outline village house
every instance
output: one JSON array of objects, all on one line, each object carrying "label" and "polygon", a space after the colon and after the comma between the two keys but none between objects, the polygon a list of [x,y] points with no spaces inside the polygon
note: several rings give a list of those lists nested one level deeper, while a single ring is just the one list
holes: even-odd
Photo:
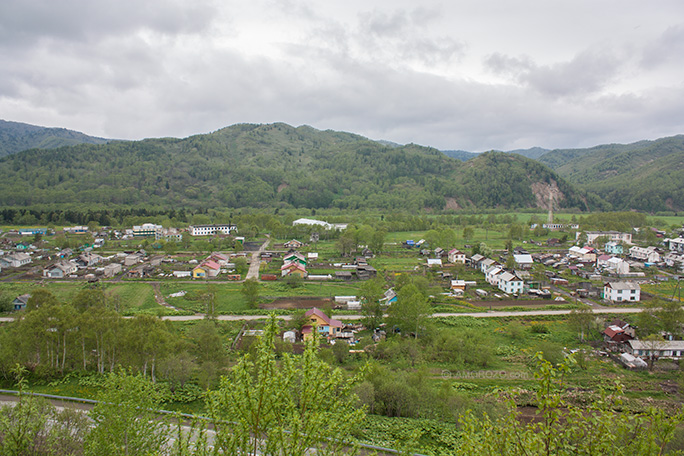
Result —
[{"label": "village house", "polygon": [[684,254],[672,251],[666,254],[663,258],[663,260],[668,267],[677,267],[684,270]]},{"label": "village house", "polygon": [[[589,231],[585,233],[587,237],[587,244],[594,244],[595,240],[601,237],[605,237],[610,241],[626,244],[632,244],[632,233],[623,233],[615,231]],[[578,231],[576,234],[576,241],[581,236],[581,232]]]},{"label": "village house", "polygon": [[684,356],[684,340],[668,341],[645,341],[636,339],[627,341],[626,347],[628,352],[635,356],[643,356],[645,357],[654,356],[658,358],[679,359]]},{"label": "village house", "polygon": [[307,317],[310,323],[302,327],[302,334],[305,341],[313,338],[313,331],[315,327],[321,335],[328,338],[333,338],[340,334],[344,325],[338,320],[329,317],[318,308],[314,307],[305,313],[305,317]]},{"label": "village house", "polygon": [[121,273],[122,269],[122,265],[119,263],[112,263],[110,264],[109,264],[104,267],[104,271],[103,273],[104,277],[109,278],[113,277],[117,274]]},{"label": "village house", "polygon": [[516,276],[516,275],[506,271],[499,275],[497,285],[499,289],[508,294],[522,294],[524,290],[524,284],[523,280]]},{"label": "village house", "polygon": [[485,280],[489,283],[494,286],[498,286],[499,277],[502,272],[504,272],[503,269],[498,266],[492,266],[485,271]]},{"label": "village house", "polygon": [[581,262],[596,262],[596,254],[593,249],[587,248],[582,248],[577,246],[569,247],[568,254],[569,256],[574,258]]},{"label": "village house", "polygon": [[5,258],[9,267],[16,268],[23,266],[32,262],[31,256],[29,254],[21,252],[17,252],[6,256]]},{"label": "village house", "polygon": [[532,256],[529,254],[514,254],[514,260],[517,267],[524,270],[532,268],[534,262]]},{"label": "village house", "polygon": [[677,238],[665,240],[670,250],[675,252],[684,253],[684,238],[680,237]]},{"label": "village house", "polygon": [[634,282],[609,282],[604,284],[604,299],[613,302],[636,302],[640,301],[640,287],[638,283]]},{"label": "village house", "polygon": [[430,258],[428,259],[427,260],[427,267],[431,267],[429,268],[436,267],[442,267],[442,262],[441,258],[433,258],[435,259]]},{"label": "village house", "polygon": [[192,278],[206,278],[219,276],[218,275],[220,271],[220,266],[215,262],[211,260],[208,260],[193,268],[192,273]]},{"label": "village house", "polygon": [[127,276],[131,278],[142,278],[149,277],[154,269],[148,264],[141,264],[132,268],[127,272]]},{"label": "village house", "polygon": [[133,237],[139,238],[142,237],[156,237],[157,230],[162,230],[163,226],[150,223],[146,223],[138,226],[133,226],[132,233]]},{"label": "village house", "polygon": [[25,294],[19,296],[13,300],[12,304],[15,311],[21,310],[25,308],[26,308],[28,302],[31,297],[31,294]]},{"label": "village house", "polygon": [[634,246],[629,249],[629,254],[631,258],[641,261],[645,263],[656,263],[660,262],[660,255],[653,246],[643,247]]},{"label": "village house", "polygon": [[291,263],[295,262],[305,267],[307,266],[307,260],[305,256],[298,252],[289,252],[284,256],[283,260],[284,264]]},{"label": "village house", "polygon": [[491,259],[487,258],[485,258],[479,262],[479,267],[481,272],[484,273],[490,268],[494,266],[500,266],[497,262]]},{"label": "village house", "polygon": [[155,233],[155,240],[163,240],[175,242],[179,242],[182,241],[183,235],[181,231],[176,228],[164,228],[159,225]]},{"label": "village house", "polygon": [[486,259],[485,257],[479,254],[474,254],[470,259],[466,259],[466,261],[472,268],[477,269],[481,269],[480,264],[482,261]]},{"label": "village house", "polygon": [[76,261],[77,265],[83,267],[91,267],[97,265],[103,261],[103,257],[99,255],[87,252],[80,255]]},{"label": "village house", "polygon": [[302,247],[304,245],[301,241],[294,239],[291,240],[283,244],[284,247],[288,249],[297,249]]},{"label": "village house", "polygon": [[217,234],[230,235],[233,231],[237,232],[237,226],[230,224],[222,224],[218,225],[191,225],[188,230],[189,234],[192,236],[213,236]]},{"label": "village house", "polygon": [[450,285],[451,292],[453,296],[459,297],[463,297],[466,289],[466,284],[465,280],[451,280]]},{"label": "village house", "polygon": [[371,266],[367,265],[357,265],[356,271],[357,279],[362,280],[368,280],[377,276],[377,270]]},{"label": "village house", "polygon": [[308,274],[306,270],[306,267],[301,264],[297,262],[291,262],[282,265],[281,268],[281,277],[290,275],[294,275],[298,276],[302,278],[306,278]]},{"label": "village house", "polygon": [[634,337],[628,333],[621,327],[617,325],[609,325],[603,332],[604,342],[611,344],[621,344],[630,340]]},{"label": "village house", "polygon": [[136,264],[142,261],[144,256],[140,253],[133,253],[126,256],[125,255],[124,262],[124,266],[131,266]]},{"label": "village house", "polygon": [[465,264],[466,260],[466,254],[457,249],[453,249],[448,252],[448,261],[451,263],[455,264],[459,263],[461,264]]},{"label": "village house", "polygon": [[617,242],[611,241],[605,244],[604,249],[605,253],[615,255],[620,255],[624,253],[623,245]]},{"label": "village house", "polygon": [[606,268],[613,272],[614,274],[618,275],[629,274],[630,270],[630,266],[628,262],[616,257],[614,257],[609,259],[606,263]]},{"label": "village house", "polygon": [[78,267],[75,263],[68,261],[61,261],[56,263],[50,267],[43,270],[43,277],[52,278],[63,278],[78,271]]}]

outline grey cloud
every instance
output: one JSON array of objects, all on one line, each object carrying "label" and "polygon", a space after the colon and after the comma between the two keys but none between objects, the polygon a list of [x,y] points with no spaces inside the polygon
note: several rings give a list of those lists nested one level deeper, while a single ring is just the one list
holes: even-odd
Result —
[{"label": "grey cloud", "polygon": [[652,69],[667,63],[675,63],[681,66],[682,57],[684,54],[684,25],[670,27],[656,40],[645,47],[641,60],[641,64],[646,68]]},{"label": "grey cloud", "polygon": [[3,0],[0,4],[0,43],[5,46],[11,43],[21,43],[27,45],[46,40],[77,41],[99,39],[108,36],[127,33],[142,29],[164,34],[194,33],[204,30],[211,24],[215,10],[212,2],[200,1],[187,2],[177,1],[168,2],[160,0],[119,0],[111,2],[98,2],[90,0],[71,0],[56,2],[52,0]]},{"label": "grey cloud", "polygon": [[549,96],[569,96],[584,95],[600,91],[617,76],[624,63],[614,53],[593,51],[584,51],[576,56],[570,61],[541,66],[536,64],[528,57],[515,58],[499,54],[493,54],[486,58],[484,62],[485,66],[495,73],[512,77],[516,81]]}]

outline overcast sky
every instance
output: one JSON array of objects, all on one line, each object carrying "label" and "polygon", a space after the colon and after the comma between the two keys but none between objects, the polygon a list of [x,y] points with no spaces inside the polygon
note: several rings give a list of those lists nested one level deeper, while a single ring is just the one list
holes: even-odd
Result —
[{"label": "overcast sky", "polygon": [[441,1],[373,0],[249,0],[0,0],[0,119],[67,128],[97,136],[125,139],[207,133],[232,124],[282,122],[357,133],[373,139],[475,151],[494,149],[585,147],[607,143],[625,143],[684,133],[684,0],[650,2],[631,0],[449,0]]}]

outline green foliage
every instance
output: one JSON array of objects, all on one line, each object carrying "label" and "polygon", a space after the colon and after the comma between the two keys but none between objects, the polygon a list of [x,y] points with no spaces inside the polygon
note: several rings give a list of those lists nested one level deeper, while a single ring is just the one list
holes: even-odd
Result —
[{"label": "green foliage", "polygon": [[552,151],[538,159],[543,163],[551,167],[567,180],[589,192],[589,198],[608,200],[613,208],[623,210],[633,209],[651,212],[660,211],[681,211],[684,207],[684,178],[682,156],[684,149],[684,136],[681,135],[652,141],[642,141],[627,145],[603,145],[588,149]]},{"label": "green foliage", "polygon": [[108,141],[106,139],[88,136],[82,133],[62,128],[50,128],[31,125],[23,123],[0,120],[0,157],[17,153],[21,151],[35,148],[40,149],[51,149],[83,143],[96,144],[102,144]]},{"label": "green foliage", "polygon": [[241,289],[241,292],[247,301],[251,308],[255,308],[259,299],[260,287],[259,282],[255,279],[249,279],[244,281]]},{"label": "green foliage", "polygon": [[99,397],[99,401],[90,414],[95,426],[86,439],[86,454],[94,456],[108,456],[114,454],[159,454],[168,442],[169,424],[164,420],[159,418],[153,411],[159,408],[162,398],[152,383],[141,376],[122,371],[108,375],[104,390]]},{"label": "green foliage", "polygon": [[340,370],[333,370],[317,357],[317,340],[308,344],[302,357],[297,359],[286,353],[279,361],[274,351],[274,339],[278,330],[275,318],[271,318],[264,335],[258,339],[254,354],[243,357],[227,376],[222,379],[219,389],[210,393],[208,399],[209,412],[214,422],[216,432],[215,447],[225,454],[285,454],[294,456],[308,454],[312,451],[322,455],[353,454],[353,450],[340,439],[349,434],[363,418],[365,412],[355,407],[355,396],[350,392],[354,383],[344,378]]},{"label": "green foliage", "polygon": [[362,307],[361,312],[364,317],[364,326],[372,330],[379,327],[383,321],[384,309],[380,301],[384,294],[384,289],[385,281],[380,277],[376,277],[364,282],[359,289],[358,296]]},{"label": "green foliage", "polygon": [[537,354],[537,402],[540,412],[539,419],[523,425],[513,405],[507,415],[495,420],[486,415],[479,419],[469,412],[461,418],[462,431],[460,445],[453,454],[470,456],[498,454],[513,455],[614,455],[616,447],[626,453],[643,455],[676,454],[663,452],[669,441],[673,438],[677,425],[684,420],[682,412],[669,416],[665,411],[652,409],[644,413],[634,414],[616,411],[621,403],[622,387],[618,384],[609,389],[602,389],[599,399],[594,402],[588,412],[569,403],[564,398],[564,378],[571,371],[568,362],[555,367]]},{"label": "green foliage", "polygon": [[399,329],[402,333],[407,335],[412,333],[416,338],[421,333],[425,331],[425,327],[432,312],[427,300],[425,293],[421,291],[417,285],[411,283],[400,288],[397,294],[397,300],[388,308],[388,324],[392,327]]},{"label": "green foliage", "polygon": [[[537,203],[530,185],[540,182],[556,182],[566,197],[559,203],[565,207],[585,208],[584,202],[570,186],[543,165],[517,155],[482,154],[465,165],[434,149],[413,145],[392,148],[349,133],[315,131],[309,127],[294,128],[284,124],[258,125],[241,124],[229,127],[210,134],[181,139],[149,139],[141,141],[119,141],[100,146],[82,145],[49,151],[31,150],[9,156],[0,161],[0,205],[21,207],[46,204],[56,205],[157,206],[193,208],[210,207],[256,208],[271,207],[404,210],[421,211],[427,208],[442,210],[452,201],[463,207],[535,207]],[[381,239],[369,239],[375,248],[381,247]]]}]

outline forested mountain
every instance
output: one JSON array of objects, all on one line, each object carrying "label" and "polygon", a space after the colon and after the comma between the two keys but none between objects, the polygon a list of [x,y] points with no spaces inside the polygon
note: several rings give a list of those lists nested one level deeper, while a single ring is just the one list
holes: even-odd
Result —
[{"label": "forested mountain", "polygon": [[534,206],[547,208],[552,194],[554,207],[575,207],[588,210],[590,203],[569,184],[559,177],[549,168],[533,160],[515,154],[500,152],[486,152],[464,163],[455,178],[455,183],[467,190],[466,194],[469,202],[476,207],[525,207]]},{"label": "forested mountain", "polygon": [[[527,149],[520,149],[505,151],[507,153],[521,155],[525,157],[533,159],[537,159],[543,155],[549,152],[549,150],[538,147],[535,147]],[[443,150],[442,152],[448,156],[454,158],[458,159],[462,161],[466,161],[476,157],[480,155],[480,153],[474,152],[470,152],[462,150]]]},{"label": "forested mountain", "polygon": [[481,154],[462,150],[442,150],[443,153],[448,156],[462,161],[466,161],[476,157]]},{"label": "forested mountain", "polygon": [[0,159],[0,206],[56,205],[66,207],[77,205],[112,205],[160,207],[335,207],[345,209],[367,208],[413,210],[467,207],[546,207],[548,186],[558,193],[557,206],[586,208],[585,202],[571,187],[546,167],[518,155],[486,153],[464,164],[446,156],[438,150],[414,145],[390,147],[350,133],[316,130],[307,126],[295,128],[281,123],[266,125],[239,124],[209,134],[180,139],[153,139],[97,145],[80,145],[52,150],[29,150]]},{"label": "forested mountain", "polygon": [[31,125],[23,123],[5,121],[0,119],[0,157],[16,153],[21,151],[35,148],[44,149],[53,149],[58,147],[74,145],[83,143],[94,144],[103,144],[109,141],[106,139],[88,136],[82,133],[62,128],[49,128]]},{"label": "forested mountain", "polygon": [[651,212],[662,211],[684,211],[684,134],[652,141],[643,141],[626,145],[613,144],[584,149],[554,150],[540,157],[539,161],[554,169],[557,173],[579,188],[597,195],[611,204],[613,209],[622,210],[633,209]]}]

